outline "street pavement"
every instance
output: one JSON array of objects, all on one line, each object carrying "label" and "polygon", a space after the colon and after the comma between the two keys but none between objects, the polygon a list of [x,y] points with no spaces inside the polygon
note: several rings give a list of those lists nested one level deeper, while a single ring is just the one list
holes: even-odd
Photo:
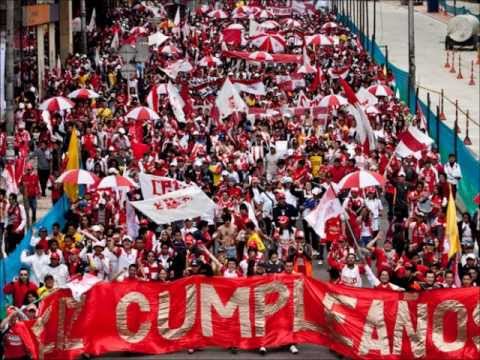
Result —
[{"label": "street pavement", "polygon": [[[470,111],[470,119],[476,122],[476,126],[470,122],[470,131],[469,135],[473,144],[469,148],[478,158],[480,151],[480,93],[480,65],[474,65],[474,74],[475,86],[469,85],[472,61],[476,61],[478,54],[474,51],[460,51],[455,53],[455,66],[458,72],[458,55],[461,54],[463,80],[456,80],[457,74],[452,74],[444,66],[446,60],[445,41],[447,22],[451,17],[441,13],[431,14],[427,13],[425,6],[415,6],[414,22],[415,26],[415,45],[416,79],[418,85],[437,91],[445,89],[445,96],[453,101],[458,100],[460,109]],[[408,71],[408,14],[406,6],[401,6],[399,1],[377,1],[377,25],[376,40],[379,45],[388,45],[389,57],[390,62],[403,70]],[[455,117],[455,107],[446,100],[444,110],[447,119],[446,124],[453,129]],[[466,117],[460,113],[459,117],[460,139],[464,138],[466,130]],[[373,2],[367,2],[369,5],[370,35],[373,31]],[[433,112],[439,103],[440,96],[431,93]],[[480,4],[468,4],[473,12],[480,13]],[[427,91],[420,89],[419,96],[426,103]],[[463,2],[458,2],[458,6],[464,5]]]}]

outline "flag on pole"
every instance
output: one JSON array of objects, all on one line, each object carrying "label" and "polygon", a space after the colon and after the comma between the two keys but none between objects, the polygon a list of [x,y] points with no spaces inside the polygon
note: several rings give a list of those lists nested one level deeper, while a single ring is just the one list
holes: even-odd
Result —
[{"label": "flag on pole", "polygon": [[357,124],[356,127],[358,138],[363,147],[364,153],[369,153],[371,148],[375,148],[375,139],[372,127],[368,118],[357,97],[348,83],[344,79],[340,78],[339,81],[345,92],[347,98],[349,102],[352,106],[350,110],[355,119]]},{"label": "flag on pole", "polygon": [[325,193],[320,200],[320,201],[316,208],[309,213],[305,218],[307,222],[312,228],[321,238],[325,238],[325,225],[326,221],[339,215],[342,214],[343,210],[342,206],[335,193],[331,186],[329,187]]},{"label": "flag on pole", "polygon": [[248,112],[248,107],[237,91],[228,77],[227,77],[221,89],[218,93],[215,104],[219,111],[220,119],[227,117],[235,112]]},{"label": "flag on pole", "polygon": [[93,9],[90,20],[88,27],[87,25],[87,30],[88,32],[92,32],[95,28],[96,24],[96,10],[94,7]]},{"label": "flag on pole", "polygon": [[[80,167],[80,159],[79,144],[77,130],[74,128],[71,135],[68,148],[67,155],[67,159],[66,170],[79,169]],[[78,185],[64,184],[64,191],[65,193],[71,201],[76,201],[78,197]]]},{"label": "flag on pole", "polygon": [[173,24],[174,22],[175,27],[178,27],[180,23],[181,18],[180,15],[180,6],[177,6],[177,10],[176,13]]},{"label": "flag on pole", "polygon": [[119,39],[119,35],[117,30],[114,34],[113,39],[112,37],[111,48],[112,48],[116,50],[118,49],[120,44]]},{"label": "flag on pole", "polygon": [[448,253],[448,259],[452,258],[453,256],[461,251],[457,221],[456,208],[455,201],[453,197],[452,191],[450,189],[450,193],[447,207],[446,226],[446,236],[448,240],[448,244],[449,248]]},{"label": "flag on pole", "polygon": [[179,122],[185,123],[185,114],[183,109],[185,105],[184,101],[180,95],[177,88],[170,82],[167,85],[167,90],[170,104],[173,112],[176,118]]},{"label": "flag on pole", "polygon": [[398,139],[399,141],[395,150],[396,154],[403,158],[410,156],[414,156],[415,158],[420,159],[422,151],[430,148],[430,147],[434,141],[425,133],[420,130],[414,126],[409,126],[407,130],[399,134]]}]

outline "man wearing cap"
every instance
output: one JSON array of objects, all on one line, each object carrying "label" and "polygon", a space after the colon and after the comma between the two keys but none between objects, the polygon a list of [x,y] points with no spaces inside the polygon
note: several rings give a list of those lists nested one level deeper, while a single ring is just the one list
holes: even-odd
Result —
[{"label": "man wearing cap", "polygon": [[[99,241],[98,239],[93,241],[91,246],[85,247],[80,252],[79,256],[87,265],[88,272],[102,280],[107,279],[111,272],[111,267],[110,262],[105,253],[105,241]],[[112,274],[115,276],[116,274]]]},{"label": "man wearing cap", "polygon": [[50,263],[45,265],[42,272],[42,280],[48,273],[54,277],[55,284],[57,287],[61,287],[67,283],[69,279],[69,273],[68,269],[66,265],[60,263],[60,256],[56,253],[52,253],[50,256]]},{"label": "man wearing cap", "polygon": [[277,193],[277,203],[275,207],[273,209],[273,218],[275,223],[278,223],[278,220],[280,216],[287,216],[292,222],[298,216],[298,212],[296,208],[290,204],[286,202],[286,196],[284,192],[280,191],[278,192]]}]

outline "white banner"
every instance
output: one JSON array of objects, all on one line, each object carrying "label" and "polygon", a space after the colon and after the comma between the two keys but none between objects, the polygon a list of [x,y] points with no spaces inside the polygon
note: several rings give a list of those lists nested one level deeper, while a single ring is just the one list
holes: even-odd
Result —
[{"label": "white banner", "polygon": [[178,180],[166,177],[152,175],[143,173],[139,173],[139,181],[143,198],[148,199],[171,192],[186,188],[190,186],[197,186],[194,184],[189,185],[184,182],[178,181]]},{"label": "white banner", "polygon": [[250,82],[232,81],[233,85],[236,89],[237,91],[262,96],[266,95],[266,92],[265,87],[262,81],[254,82]]},{"label": "white banner", "polygon": [[173,222],[191,218],[202,217],[214,211],[215,205],[213,201],[198,187],[188,187],[188,188],[175,191],[153,198],[147,200],[132,202],[131,204],[137,209],[157,224],[168,224]]}]

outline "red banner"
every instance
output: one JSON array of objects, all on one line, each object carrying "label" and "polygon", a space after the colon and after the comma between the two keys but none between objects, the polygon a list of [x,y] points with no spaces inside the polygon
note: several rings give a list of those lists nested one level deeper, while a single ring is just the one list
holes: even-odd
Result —
[{"label": "red banner", "polygon": [[75,302],[66,290],[55,293],[46,299],[41,309],[41,316],[35,321],[19,323],[16,328],[36,359],[69,359],[81,353],[97,355],[113,352],[157,354],[210,346],[228,348],[253,349],[261,346],[274,347],[291,344],[311,343],[326,346],[349,358],[368,359],[480,359],[480,294],[478,288],[433,290],[420,293],[401,293],[379,290],[350,288],[325,283],[299,276],[278,275],[272,276],[237,279],[190,277],[167,284],[139,282],[99,283],[89,291],[82,302]]}]

